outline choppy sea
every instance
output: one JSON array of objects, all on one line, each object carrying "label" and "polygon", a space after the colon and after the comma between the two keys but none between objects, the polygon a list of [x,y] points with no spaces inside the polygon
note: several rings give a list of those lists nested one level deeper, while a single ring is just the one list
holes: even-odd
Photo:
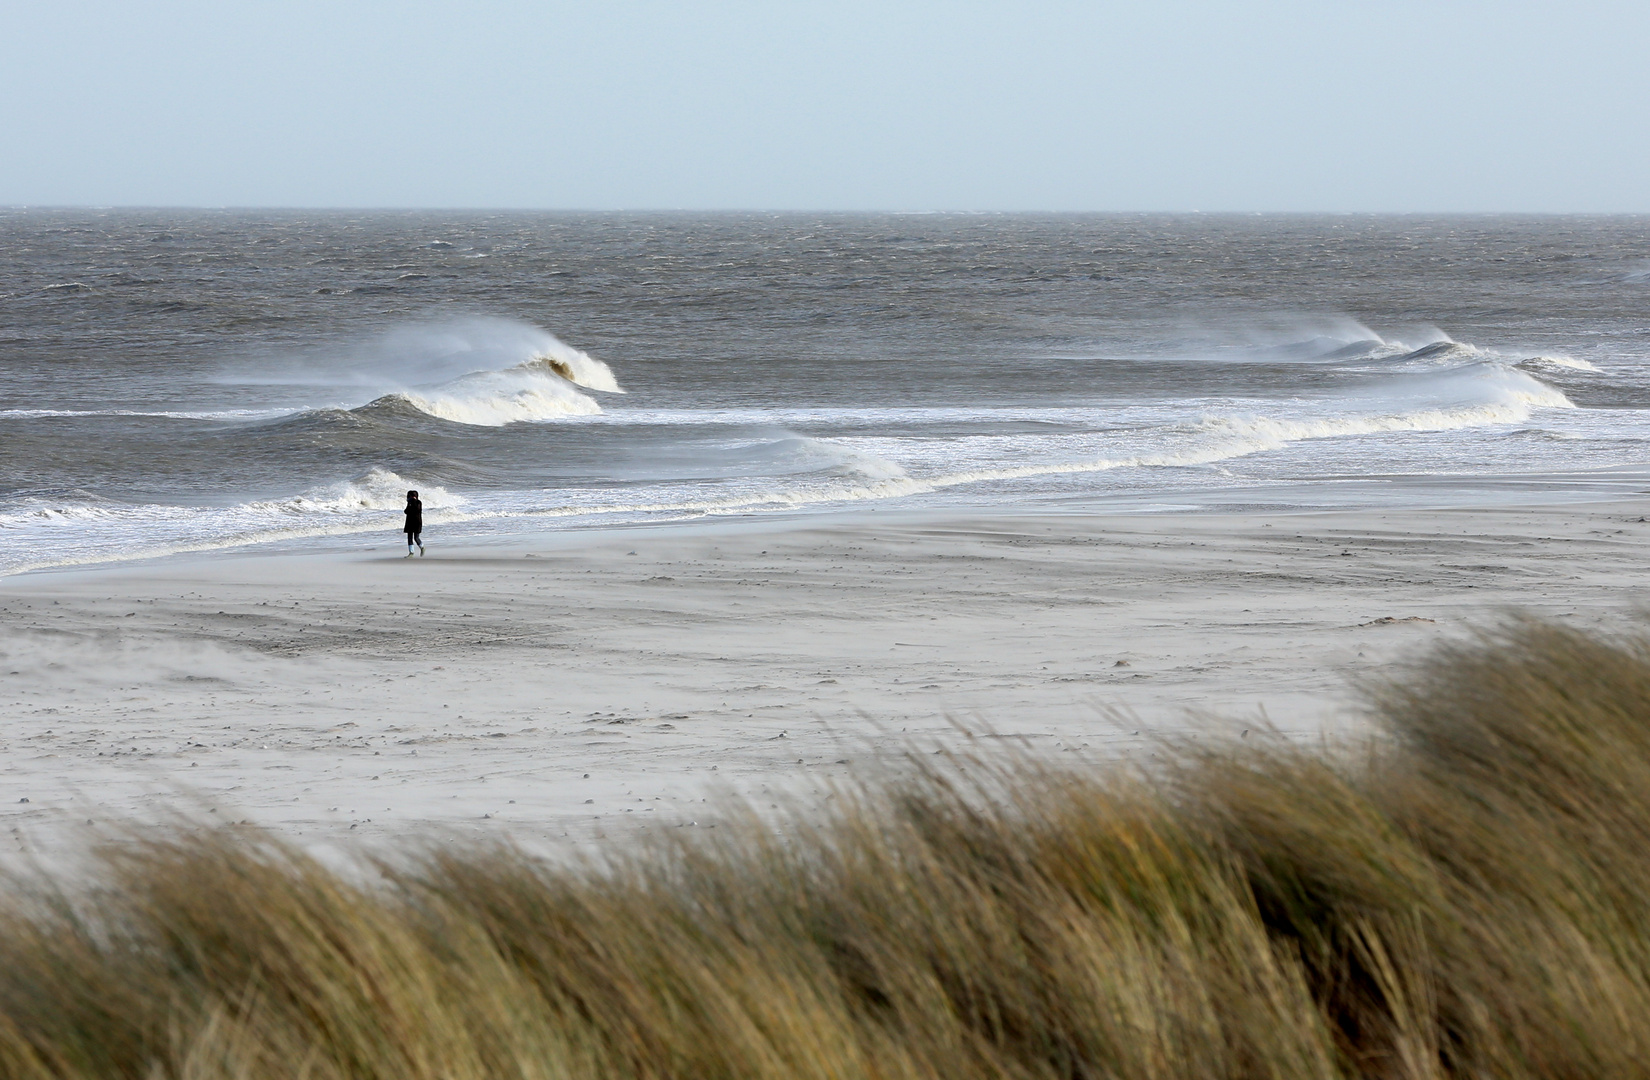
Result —
[{"label": "choppy sea", "polygon": [[1650,217],[654,214],[246,211],[0,210],[0,573],[206,550],[394,545],[406,490],[421,490],[429,543],[493,534],[867,507],[1080,507],[1134,512],[1444,505],[1620,496],[1650,487]]}]

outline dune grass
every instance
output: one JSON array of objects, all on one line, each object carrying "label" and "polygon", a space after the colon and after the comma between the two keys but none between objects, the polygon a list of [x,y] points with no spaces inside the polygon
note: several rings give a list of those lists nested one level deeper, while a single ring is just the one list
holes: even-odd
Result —
[{"label": "dune grass", "polygon": [[548,863],[510,849],[404,851],[360,879],[334,873],[268,834],[184,829],[109,846],[73,884],[13,883],[0,898],[0,1077],[466,1080],[473,1078],[1028,1078],[1623,1077],[1650,1074],[1650,646],[1523,621],[1486,640],[1445,650],[1370,694],[1381,736],[1358,754],[1299,748],[1275,737],[1167,754],[1149,775],[1120,766],[1063,767],[1032,757],[931,763],[843,794],[827,820],[740,818],[712,832],[688,830],[586,866]]}]

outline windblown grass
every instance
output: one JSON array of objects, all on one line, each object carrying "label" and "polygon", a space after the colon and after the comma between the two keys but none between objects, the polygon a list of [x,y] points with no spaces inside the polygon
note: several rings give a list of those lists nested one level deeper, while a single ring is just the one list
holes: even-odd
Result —
[{"label": "windblown grass", "polygon": [[1522,622],[1490,640],[1445,651],[1372,696],[1385,737],[1355,761],[1268,739],[1188,752],[1149,776],[1121,768],[1076,770],[1022,757],[1005,764],[954,761],[845,795],[829,820],[745,821],[577,869],[509,850],[412,853],[368,884],[332,872],[269,835],[187,830],[109,847],[89,882],[8,890],[0,904],[0,1077],[466,1080],[473,1078],[1029,1078],[1622,1077],[1650,1074],[1650,646]]}]

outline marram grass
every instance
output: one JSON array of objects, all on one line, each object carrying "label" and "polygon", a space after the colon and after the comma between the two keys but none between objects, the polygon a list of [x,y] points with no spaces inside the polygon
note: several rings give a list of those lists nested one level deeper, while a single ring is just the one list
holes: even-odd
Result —
[{"label": "marram grass", "polygon": [[340,876],[267,834],[181,829],[111,845],[73,882],[13,884],[0,897],[0,1078],[479,1080],[483,1078],[1035,1078],[1624,1077],[1650,1074],[1650,647],[1526,621],[1472,645],[1447,649],[1370,694],[1381,737],[1357,756],[1302,749],[1275,738],[1184,752],[1157,771],[954,760],[845,793],[829,819],[755,819],[576,867],[503,848],[460,854],[429,848],[395,856],[374,875]]}]

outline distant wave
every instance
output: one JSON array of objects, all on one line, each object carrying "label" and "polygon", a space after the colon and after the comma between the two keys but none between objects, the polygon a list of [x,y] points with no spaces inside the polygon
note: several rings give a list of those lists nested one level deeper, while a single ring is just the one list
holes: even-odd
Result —
[{"label": "distant wave", "polygon": [[1396,407],[1313,418],[1291,418],[1230,414],[1204,417],[1184,428],[1192,437],[1184,447],[1136,456],[972,470],[927,479],[934,489],[986,481],[1111,470],[1128,467],[1163,467],[1205,465],[1275,449],[1299,441],[1386,433],[1442,431],[1526,422],[1537,408],[1575,409],[1573,403],[1561,392],[1518,370],[1485,362],[1394,383],[1385,390]]},{"label": "distant wave", "polygon": [[[1318,418],[1291,418],[1232,414],[1208,416],[1174,426],[1182,444],[1173,449],[1132,455],[957,471],[929,476],[913,476],[897,463],[824,439],[798,440],[796,449],[837,465],[846,480],[714,499],[641,503],[612,509],[636,512],[723,513],[824,503],[897,498],[984,482],[1135,468],[1185,467],[1211,464],[1276,449],[1300,441],[1389,433],[1420,433],[1525,423],[1537,408],[1574,409],[1573,403],[1561,392],[1518,370],[1481,362],[1400,380],[1386,387],[1393,408],[1371,408],[1377,401],[1348,400],[1348,406],[1365,410]],[[590,513],[589,507],[542,511],[552,515]]]},{"label": "distant wave", "polygon": [[1601,372],[1600,368],[1592,362],[1566,356],[1536,356],[1519,361],[1515,366],[1523,370],[1532,371],[1554,370],[1567,371]]},{"label": "distant wave", "polygon": [[1410,359],[1437,347],[1457,344],[1445,333],[1435,327],[1424,327],[1405,333],[1402,339],[1386,337],[1357,320],[1344,316],[1308,318],[1291,325],[1249,329],[1248,335],[1273,338],[1267,343],[1218,346],[1214,358],[1267,363],[1324,363],[1340,361],[1396,358]]},{"label": "distant wave", "polygon": [[1541,355],[1518,360],[1494,350],[1455,340],[1443,331],[1431,326],[1405,335],[1403,339],[1385,337],[1354,319],[1337,318],[1329,328],[1320,327],[1309,337],[1269,345],[1229,347],[1217,353],[1217,358],[1251,361],[1357,365],[1370,362],[1386,370],[1425,369],[1488,361],[1519,366],[1527,370],[1566,369],[1591,372],[1600,370],[1592,363],[1570,357]]},{"label": "distant wave", "polygon": [[1561,355],[1539,355],[1516,360],[1495,350],[1455,341],[1440,341],[1392,358],[1388,366],[1395,368],[1428,366],[1433,367],[1479,363],[1498,364],[1534,372],[1576,371],[1599,372],[1599,368],[1589,361]]}]

